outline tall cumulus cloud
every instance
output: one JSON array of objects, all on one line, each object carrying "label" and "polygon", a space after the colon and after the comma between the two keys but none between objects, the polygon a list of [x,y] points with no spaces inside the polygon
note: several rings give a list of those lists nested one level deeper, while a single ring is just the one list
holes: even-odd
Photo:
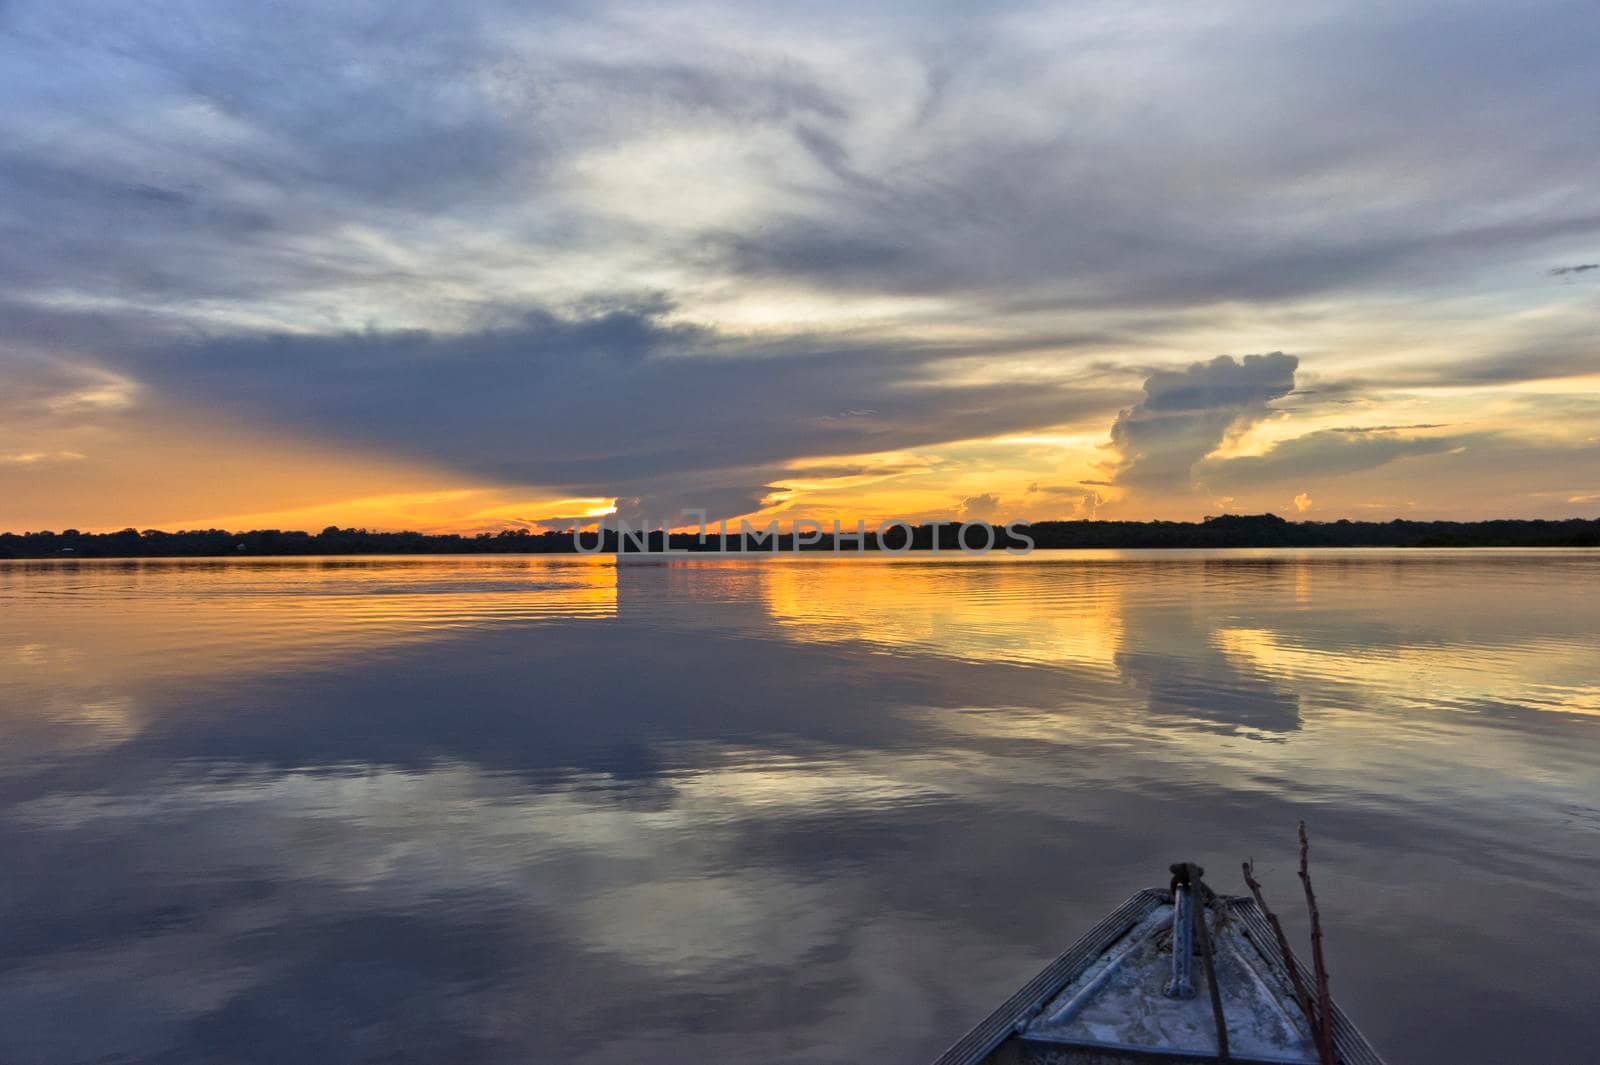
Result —
[{"label": "tall cumulus cloud", "polygon": [[1191,477],[1194,466],[1218,448],[1230,433],[1240,432],[1271,414],[1271,403],[1293,391],[1298,357],[1276,352],[1235,358],[1225,355],[1178,370],[1159,370],[1145,379],[1143,400],[1119,414],[1111,430],[1111,442],[1120,455],[1114,478],[1117,485],[1142,496],[1187,495],[1192,489]]}]

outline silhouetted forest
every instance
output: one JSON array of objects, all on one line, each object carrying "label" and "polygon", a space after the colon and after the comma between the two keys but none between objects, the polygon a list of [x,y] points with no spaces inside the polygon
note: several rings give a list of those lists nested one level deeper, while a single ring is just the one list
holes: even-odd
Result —
[{"label": "silhouetted forest", "polygon": [[[1268,514],[1252,516],[1224,515],[1199,522],[1137,521],[1052,521],[1014,525],[1041,549],[1318,547],[1600,547],[1600,520],[1498,520],[1474,522],[1359,521],[1293,522]],[[112,533],[85,533],[73,530],[0,534],[0,558],[85,558],[428,554],[575,553],[573,532],[512,530],[474,535],[385,532],[330,527],[318,533],[272,530],[237,532],[213,529],[171,532],[128,529]],[[726,537],[672,534],[669,547],[675,551],[786,551],[794,549],[793,537]],[[939,550],[959,550],[958,525],[918,526],[912,536],[912,549],[931,550],[937,531]],[[887,532],[884,546],[869,532],[865,538],[865,549],[904,549],[904,530]],[[627,551],[664,549],[662,533],[629,539],[621,546]],[[996,549],[1026,546],[1003,527],[994,526],[993,542]],[[616,535],[610,532],[601,546],[589,532],[584,546],[613,554],[618,548]],[[981,528],[967,529],[967,546],[981,549],[990,538]],[[833,551],[833,537],[824,533],[819,541],[802,543],[801,550]],[[854,537],[845,536],[841,548],[847,552],[859,549]]]}]

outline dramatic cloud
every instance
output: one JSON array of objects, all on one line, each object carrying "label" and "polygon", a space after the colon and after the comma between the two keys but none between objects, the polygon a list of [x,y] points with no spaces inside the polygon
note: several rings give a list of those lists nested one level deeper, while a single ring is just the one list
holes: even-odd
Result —
[{"label": "dramatic cloud", "polygon": [[[250,434],[250,449],[300,447],[301,469],[343,469],[322,486],[361,484],[375,461],[399,463],[384,491],[523,488],[638,507],[752,508],[779,492],[804,502],[794,466],[856,468],[899,507],[930,508],[985,494],[1043,507],[1030,482],[1108,488],[1128,513],[1198,516],[1194,467],[1269,412],[1392,426],[1472,422],[1524,456],[1600,433],[1600,414],[1573,406],[1600,371],[1593,286],[1535,280],[1590,278],[1600,230],[1600,127],[1587,119],[1600,88],[1600,7],[1554,0],[1534,13],[1485,1],[1368,11],[1222,4],[1202,12],[1139,4],[919,6],[513,4],[282,3],[266,15],[242,1],[10,0],[0,8],[0,454],[81,453],[56,511],[19,463],[0,473],[0,527],[13,521],[25,471],[32,513],[75,515],[75,498],[177,499],[217,432]],[[309,488],[261,499],[258,511],[336,504]],[[1295,350],[1171,372],[1202,353]],[[1114,417],[1115,476],[1095,447]],[[1470,479],[1442,495],[1486,492]]]},{"label": "dramatic cloud", "polygon": [[119,352],[128,370],[163,395],[254,426],[288,427],[305,436],[440,463],[493,480],[589,495],[626,497],[628,509],[661,518],[683,507],[705,508],[715,517],[749,512],[774,490],[787,462],[801,457],[883,452],[1109,415],[1126,391],[1091,374],[1052,383],[998,380],[956,383],[941,375],[975,354],[970,347],[795,337],[763,345],[668,321],[668,306],[648,300],[571,318],[540,310],[502,328],[446,336],[423,331],[202,338]]},{"label": "dramatic cloud", "polygon": [[1187,495],[1191,490],[1191,469],[1220,445],[1229,433],[1243,430],[1271,413],[1270,403],[1293,391],[1297,357],[1278,352],[1265,355],[1248,355],[1238,361],[1228,355],[1194,364],[1182,371],[1160,370],[1145,380],[1143,401],[1119,414],[1111,430],[1111,442],[1121,455],[1115,478],[1117,485],[1142,494]]},{"label": "dramatic cloud", "polygon": [[[1201,306],[1221,299],[1266,301],[1436,277],[1492,257],[1549,259],[1600,233],[1600,200],[1588,180],[1600,133],[1578,119],[1597,84],[1581,42],[1600,29],[1592,4],[1554,3],[1532,20],[1487,3],[1452,8],[1446,29],[1427,5],[1382,19],[1226,5],[1204,16],[1103,4],[1054,12],[1004,5],[907,21],[902,11],[757,5],[734,16],[686,4],[648,13],[609,5],[463,3],[444,16],[427,6],[289,3],[264,20],[247,4],[180,5],[157,16],[138,3],[20,2],[6,5],[4,213],[14,249],[0,271],[16,290],[164,301],[210,299],[359,322],[371,309],[448,317],[459,303],[529,295],[528,282],[569,293],[583,263],[634,283],[651,274],[698,293],[729,278],[764,279],[853,295],[931,294],[1012,307]],[[1258,59],[1248,79],[1231,60],[1243,47]],[[1515,37],[1515,56],[1490,43]]]}]

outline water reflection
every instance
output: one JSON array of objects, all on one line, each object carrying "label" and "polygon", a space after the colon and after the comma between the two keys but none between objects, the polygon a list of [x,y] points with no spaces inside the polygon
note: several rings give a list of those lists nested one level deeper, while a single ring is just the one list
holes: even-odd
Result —
[{"label": "water reflection", "polygon": [[1225,871],[1252,854],[1285,900],[1292,898],[1292,823],[1304,813],[1317,831],[1337,992],[1396,1061],[1562,1059],[1594,1040],[1592,880],[1600,858],[1600,751],[1594,732],[1595,553],[1239,553],[983,559],[739,560],[436,559],[134,564],[0,564],[0,969],[0,1061],[346,1061],[921,1060],[942,1046],[1106,908],[1184,855]]},{"label": "water reflection", "polygon": [[0,703],[13,709],[0,717],[1,761],[46,755],[56,743],[92,747],[127,741],[166,708],[146,692],[205,685],[226,689],[254,676],[326,668],[342,662],[371,662],[382,655],[487,624],[601,618],[615,615],[615,567],[602,559],[393,559],[378,561],[342,559],[225,561],[162,560],[0,563],[0,648]]}]

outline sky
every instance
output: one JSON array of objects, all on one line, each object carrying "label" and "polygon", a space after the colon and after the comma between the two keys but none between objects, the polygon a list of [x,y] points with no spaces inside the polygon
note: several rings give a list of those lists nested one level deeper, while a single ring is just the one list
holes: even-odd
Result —
[{"label": "sky", "polygon": [[0,530],[358,526],[466,531],[559,527],[605,515],[855,519],[1173,518],[1268,511],[1306,520],[1600,516],[1600,7],[1590,2],[1345,4],[382,3],[0,0]]}]

